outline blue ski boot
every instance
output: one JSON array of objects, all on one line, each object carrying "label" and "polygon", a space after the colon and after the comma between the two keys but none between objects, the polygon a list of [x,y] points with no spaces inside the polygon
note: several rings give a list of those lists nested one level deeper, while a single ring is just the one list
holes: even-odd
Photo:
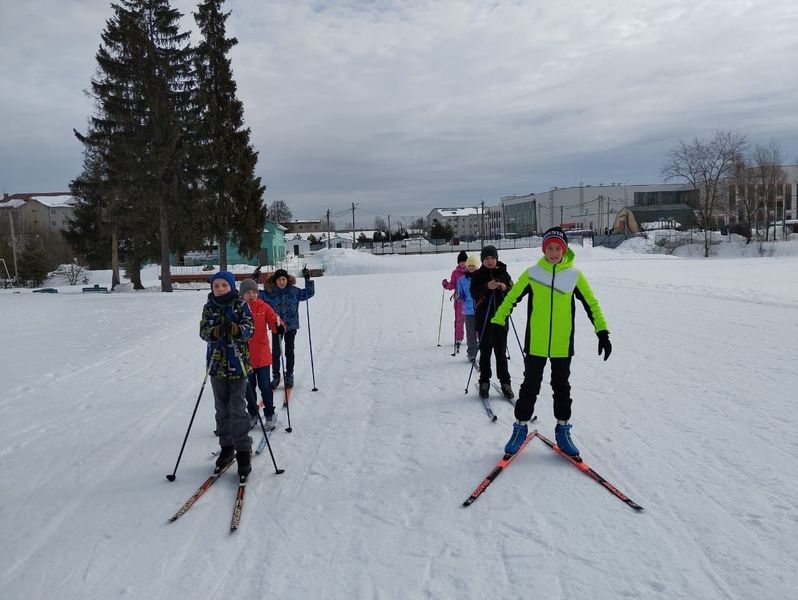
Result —
[{"label": "blue ski boot", "polygon": [[570,432],[572,425],[567,423],[563,424],[558,423],[555,428],[555,438],[557,446],[566,454],[572,457],[579,457],[579,451],[571,439]]},{"label": "blue ski boot", "polygon": [[504,450],[506,454],[512,455],[518,452],[519,449],[525,440],[528,434],[528,430],[526,422],[516,421],[513,426],[512,436],[505,446]]}]

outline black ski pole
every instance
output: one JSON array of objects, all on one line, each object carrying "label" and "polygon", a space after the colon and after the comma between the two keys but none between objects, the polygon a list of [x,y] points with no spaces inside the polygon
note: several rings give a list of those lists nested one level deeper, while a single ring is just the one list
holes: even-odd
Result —
[{"label": "black ski pole", "polygon": [[181,460],[182,456],[197,410],[211,369],[211,364],[206,369],[206,371],[200,391],[185,435],[174,470],[171,474],[167,474],[166,477],[170,482],[174,482],[176,478],[176,473]]},{"label": "black ski pole", "polygon": [[519,337],[515,326],[511,316],[510,315],[509,320],[513,329],[522,357],[523,357],[524,353],[524,351]]},{"label": "black ski pole", "polygon": [[313,386],[312,391],[315,392],[319,390],[316,386],[315,373],[313,353],[311,332],[310,315],[309,307],[309,303],[306,299],[306,306],[308,329],[308,336],[310,351],[311,368],[312,372]]},{"label": "black ski pole", "polygon": [[[489,300],[486,312],[486,316],[484,321],[479,340],[478,355],[481,354],[481,348],[484,341],[484,337],[485,331],[490,315],[490,311],[493,301],[493,297],[491,293]],[[464,393],[468,393],[468,389],[476,361],[476,356],[472,362],[466,386],[465,387]]]},{"label": "black ski pole", "polygon": [[284,395],[284,399],[288,423],[288,427],[284,430],[290,433],[292,430],[290,414],[289,399],[288,389],[285,383],[285,363],[284,350],[282,342],[282,336],[278,336],[278,342],[280,350],[280,358],[283,382]]},{"label": "black ski pole", "polygon": [[261,416],[260,412],[257,412],[258,419],[261,426],[266,443],[268,449],[275,469],[276,474],[280,474],[284,473],[285,469],[278,469],[276,463],[275,459],[270,443],[264,423]]}]

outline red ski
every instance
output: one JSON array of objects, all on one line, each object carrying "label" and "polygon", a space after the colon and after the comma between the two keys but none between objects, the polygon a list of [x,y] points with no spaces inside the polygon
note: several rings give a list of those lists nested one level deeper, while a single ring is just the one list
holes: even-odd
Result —
[{"label": "red ski", "polygon": [[210,476],[169,520],[169,522],[174,522],[189,510],[193,505],[221,476],[235,461],[231,461],[219,470]]},{"label": "red ski", "polygon": [[643,510],[643,508],[617,489],[616,487],[595,471],[580,458],[579,460],[566,454],[553,442],[538,432],[533,433],[554,451],[575,466],[581,471],[603,486],[614,495],[632,508],[639,511]]},{"label": "red ski", "polygon": [[498,476],[524,449],[537,434],[537,430],[534,430],[527,435],[524,441],[515,454],[505,454],[493,469],[482,482],[463,503],[464,507],[470,506]]}]

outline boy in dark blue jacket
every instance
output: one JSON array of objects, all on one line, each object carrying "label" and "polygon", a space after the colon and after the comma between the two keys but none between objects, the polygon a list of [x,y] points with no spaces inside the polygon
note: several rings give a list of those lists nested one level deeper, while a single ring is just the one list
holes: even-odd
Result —
[{"label": "boy in dark blue jacket", "polygon": [[[270,279],[264,285],[264,289],[259,293],[260,298],[266,301],[275,311],[283,322],[285,327],[284,339],[285,353],[285,388],[292,388],[294,384],[295,344],[295,339],[299,325],[298,307],[300,302],[312,298],[316,292],[308,269],[304,268],[302,272],[305,282],[305,289],[295,287],[296,279],[283,269],[276,270]],[[274,334],[272,340],[272,352],[273,376],[271,384],[273,390],[280,384],[280,340],[278,335]]]}]

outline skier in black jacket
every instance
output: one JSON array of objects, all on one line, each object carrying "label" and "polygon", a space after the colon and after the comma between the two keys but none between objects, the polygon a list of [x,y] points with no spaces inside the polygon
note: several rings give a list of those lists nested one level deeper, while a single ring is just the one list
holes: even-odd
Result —
[{"label": "skier in black jacket", "polygon": [[474,301],[477,331],[481,333],[479,344],[479,368],[480,372],[479,383],[479,393],[482,398],[487,398],[489,394],[491,372],[491,351],[495,354],[497,374],[504,396],[509,399],[514,398],[507,363],[506,351],[508,327],[491,324],[490,320],[503,300],[506,293],[513,285],[505,264],[498,260],[498,252],[494,246],[488,245],[481,250],[482,266],[471,275],[471,294]]}]

